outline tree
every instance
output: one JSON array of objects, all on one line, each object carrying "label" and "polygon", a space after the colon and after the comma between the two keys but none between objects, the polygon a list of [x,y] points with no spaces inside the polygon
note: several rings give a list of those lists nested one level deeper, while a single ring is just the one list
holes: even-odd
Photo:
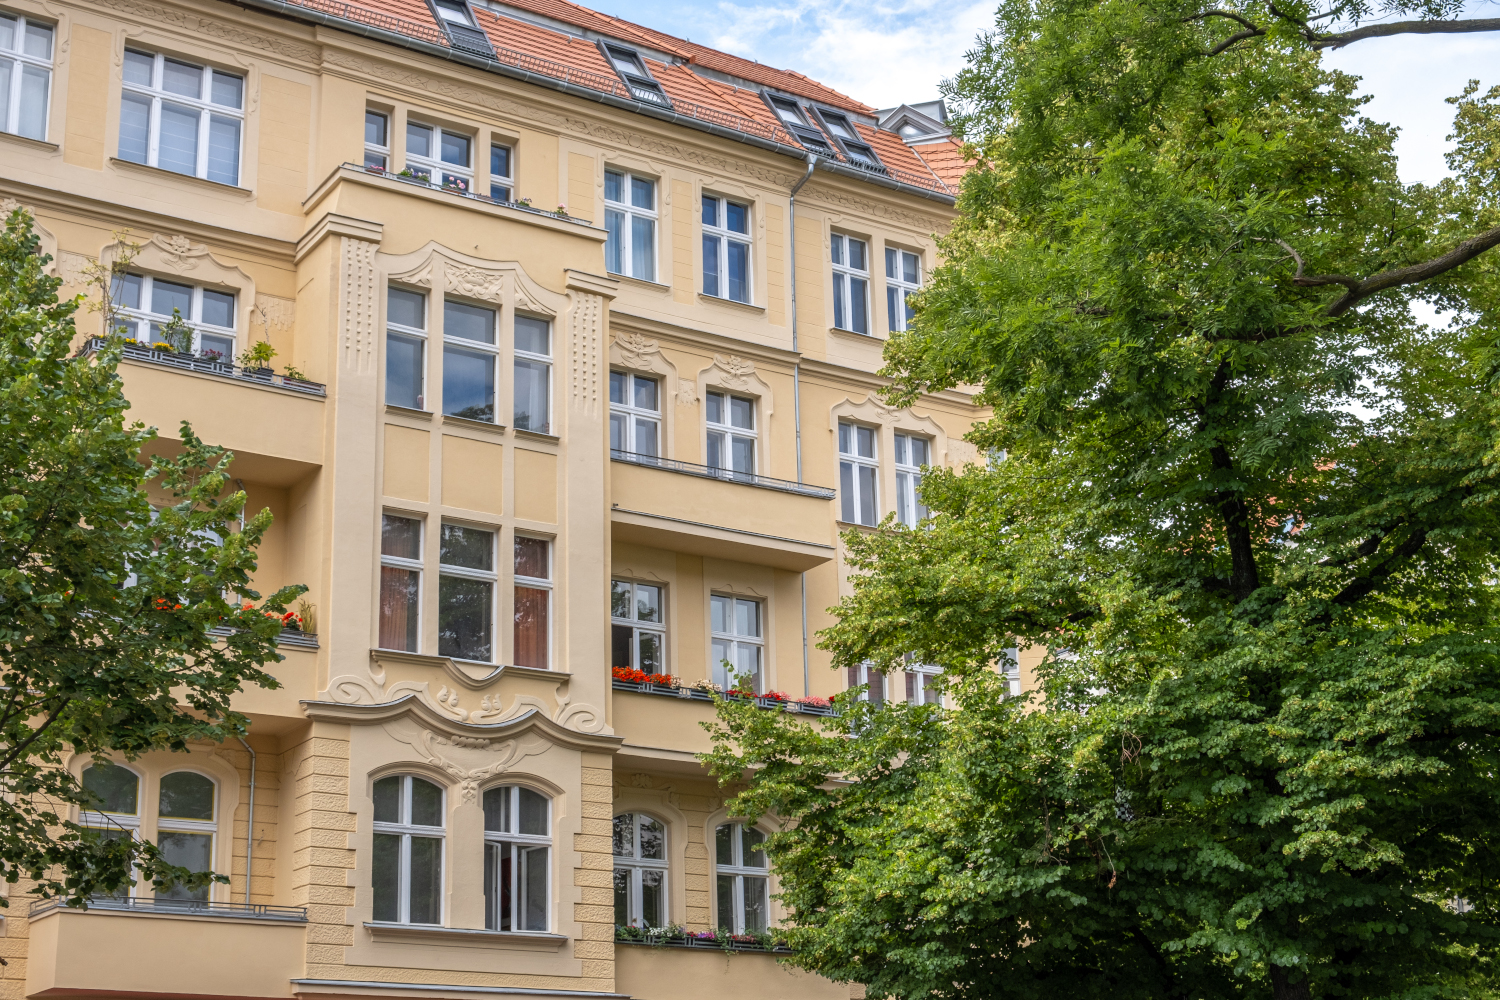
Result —
[{"label": "tree", "polygon": [[[142,447],[155,438],[155,430],[125,423],[126,402],[116,370],[119,345],[108,345],[90,358],[70,356],[78,300],[57,301],[59,279],[47,276],[29,215],[17,209],[0,238],[0,579],[0,871],[8,882],[33,881],[33,892],[81,906],[94,894],[114,893],[131,882],[131,870],[162,889],[176,882],[193,887],[226,877],[169,865],[154,844],[84,827],[69,818],[69,806],[98,806],[63,763],[69,755],[184,750],[190,740],[220,741],[246,733],[246,719],[231,709],[231,696],[244,685],[279,686],[261,667],[281,659],[274,644],[284,606],[306,588],[285,587],[256,607],[260,595],[248,587],[257,548],[272,520],[267,509],[239,524],[246,500],[243,490],[224,496],[231,453],[201,443],[184,422],[179,454],[142,459]],[[153,509],[146,488],[171,501]]]},{"label": "tree", "polygon": [[[894,336],[886,355],[892,403],[971,384],[994,415],[969,436],[995,459],[961,473],[931,470],[921,485],[931,522],[847,536],[854,590],[821,640],[840,667],[867,660],[891,669],[907,654],[944,666],[957,711],[844,704],[847,732],[825,732],[725,704],[710,760],[725,781],[751,775],[734,808],[787,822],[770,842],[801,965],[890,996],[1197,998],[1488,996],[1500,932],[1500,846],[1497,454],[1500,280],[1490,248],[1500,241],[1500,89],[1457,96],[1455,177],[1433,187],[1399,182],[1389,127],[1362,118],[1354,79],[1321,65],[1318,50],[1399,29],[1359,23],[1379,14],[1417,15],[1400,30],[1428,32],[1497,24],[1448,21],[1453,5],[1235,3],[1212,9],[1182,0],[1009,0],[951,92],[979,165],[964,179],[959,218],[909,333]],[[1006,700],[990,667],[1013,646],[1047,648],[1031,701]],[[1425,299],[1453,317],[1447,326],[1417,322],[1409,306]]]}]

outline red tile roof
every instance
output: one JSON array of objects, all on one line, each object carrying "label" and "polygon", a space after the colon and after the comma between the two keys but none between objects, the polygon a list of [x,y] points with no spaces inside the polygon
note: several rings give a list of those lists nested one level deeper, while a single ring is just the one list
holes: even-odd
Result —
[{"label": "red tile roof", "polygon": [[909,147],[922,159],[935,175],[950,187],[956,189],[963,176],[970,167],[970,162],[965,159],[962,153],[962,145],[956,139],[947,138],[934,142],[921,144]]}]

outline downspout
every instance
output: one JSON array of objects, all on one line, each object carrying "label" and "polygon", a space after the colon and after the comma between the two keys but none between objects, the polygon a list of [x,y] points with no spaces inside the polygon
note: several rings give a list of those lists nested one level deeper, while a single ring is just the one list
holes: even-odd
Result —
[{"label": "downspout", "polygon": [[253,855],[255,794],[256,784],[256,753],[244,737],[237,737],[250,755],[250,767],[248,800],[245,899],[247,906],[251,904],[251,890]]},{"label": "downspout", "polygon": [[[809,153],[807,157],[807,169],[803,176],[792,188],[789,196],[790,268],[791,272],[790,281],[792,321],[791,328],[793,353],[799,351],[796,285],[797,280],[796,263],[795,197],[812,175],[818,162],[817,154]],[[804,697],[810,697],[809,639],[808,632],[806,574],[804,570],[800,575],[801,597],[802,651],[804,680]],[[802,483],[803,474],[800,405],[800,362],[794,364],[794,410],[797,482]]]}]

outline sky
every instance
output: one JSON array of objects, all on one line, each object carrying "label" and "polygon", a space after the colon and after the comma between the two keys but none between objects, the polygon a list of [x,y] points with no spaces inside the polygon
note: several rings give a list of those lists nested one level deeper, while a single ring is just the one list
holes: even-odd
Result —
[{"label": "sky", "polygon": [[[780,68],[793,69],[879,109],[937,98],[939,81],[956,73],[977,35],[993,24],[994,0],[728,0],[582,0],[595,9]],[[1403,180],[1433,182],[1447,173],[1443,157],[1453,115],[1443,98],[1460,93],[1469,78],[1479,78],[1485,88],[1500,83],[1500,36],[1499,32],[1473,35],[1411,36],[1367,40],[1324,55],[1329,64],[1363,77],[1362,89],[1374,97],[1365,113],[1401,127],[1397,148]],[[1465,16],[1493,15],[1487,2]]]}]

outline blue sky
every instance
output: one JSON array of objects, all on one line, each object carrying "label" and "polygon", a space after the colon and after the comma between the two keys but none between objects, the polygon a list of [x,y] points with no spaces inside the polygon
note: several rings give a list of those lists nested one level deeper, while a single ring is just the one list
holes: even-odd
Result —
[{"label": "blue sky", "polygon": [[[991,24],[996,4],[991,0],[771,0],[759,3],[710,0],[582,0],[596,9],[781,68],[794,69],[878,108],[936,98],[938,83],[955,72],[978,34]],[[1364,78],[1363,88],[1375,97],[1366,113],[1401,127],[1398,149],[1404,180],[1433,181],[1446,172],[1442,156],[1452,121],[1452,110],[1442,99],[1460,92],[1468,78],[1479,77],[1486,88],[1500,82],[1500,32],[1467,36],[1415,36],[1367,40],[1324,56],[1329,63]],[[1475,10],[1468,17],[1493,13]]]}]

